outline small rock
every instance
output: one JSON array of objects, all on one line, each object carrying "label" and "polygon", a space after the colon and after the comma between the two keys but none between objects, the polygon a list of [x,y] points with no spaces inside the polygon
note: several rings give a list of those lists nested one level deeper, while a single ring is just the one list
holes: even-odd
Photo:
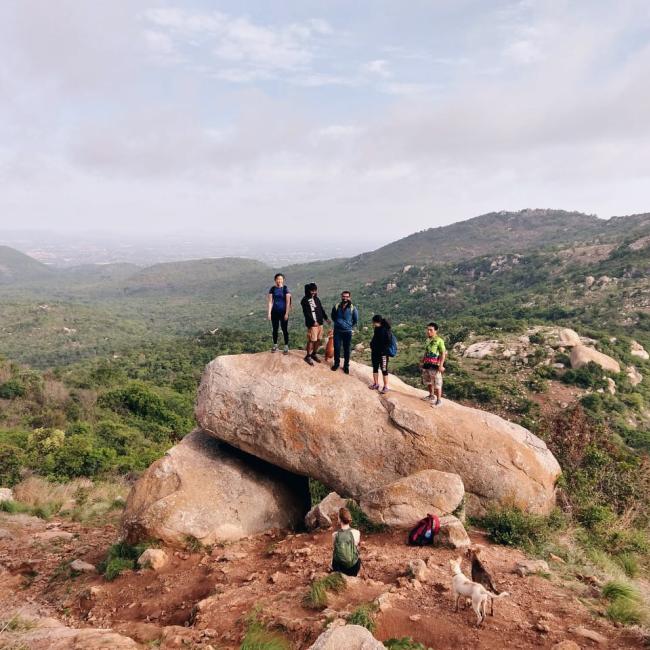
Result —
[{"label": "small rock", "polygon": [[459,519],[452,515],[440,517],[440,525],[439,540],[442,545],[453,549],[464,548],[470,546],[471,542],[463,525]]},{"label": "small rock", "polygon": [[81,573],[95,573],[97,568],[93,565],[80,559],[75,559],[70,565],[71,570]]},{"label": "small rock", "polygon": [[544,621],[538,621],[535,626],[535,628],[538,632],[543,633],[545,634],[550,632],[550,626]]},{"label": "small rock", "polygon": [[585,627],[579,626],[572,630],[574,634],[581,637],[596,642],[594,643],[603,644],[607,643],[607,638],[601,634],[595,631]]},{"label": "small rock", "polygon": [[40,541],[71,541],[74,537],[73,533],[55,529],[51,530],[47,530],[33,535],[33,539]]},{"label": "small rock", "polygon": [[410,616],[409,615],[409,620],[413,622],[416,622],[420,620],[421,619],[421,615],[417,614],[415,614]]},{"label": "small rock", "polygon": [[14,501],[14,497],[13,492],[10,488],[0,488],[0,502],[9,501]]},{"label": "small rock", "polygon": [[422,559],[413,559],[408,562],[407,569],[407,575],[412,578],[420,581],[425,582],[429,575],[429,571],[425,563]]},{"label": "small rock", "polygon": [[550,571],[548,563],[543,560],[526,560],[517,561],[514,567],[513,571],[522,577],[539,572],[547,573]]},{"label": "small rock", "polygon": [[552,553],[550,554],[549,555],[549,559],[554,562],[562,564],[566,563],[564,559]]},{"label": "small rock", "polygon": [[281,578],[283,574],[280,572],[276,572],[272,574],[269,577],[268,581],[273,584],[277,584]]},{"label": "small rock", "polygon": [[308,556],[312,554],[312,548],[308,547],[304,547],[297,549],[294,551],[296,555],[301,555]]},{"label": "small rock", "polygon": [[168,557],[164,550],[160,549],[149,548],[145,550],[137,560],[138,566],[145,568],[150,568],[157,571],[163,568],[168,562]]},{"label": "small rock", "polygon": [[580,650],[580,646],[572,640],[565,640],[560,642],[553,645],[551,650]]}]

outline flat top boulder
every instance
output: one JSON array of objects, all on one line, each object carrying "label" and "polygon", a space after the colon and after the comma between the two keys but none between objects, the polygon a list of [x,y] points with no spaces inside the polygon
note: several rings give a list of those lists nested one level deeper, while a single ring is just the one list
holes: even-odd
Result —
[{"label": "flat top boulder", "polygon": [[465,487],[468,513],[477,514],[491,502],[514,503],[532,512],[548,513],[554,505],[555,482],[560,473],[559,465],[543,441],[524,428],[495,415],[445,400],[442,407],[435,409],[420,399],[425,393],[391,376],[391,393],[381,396],[366,387],[371,380],[371,367],[352,362],[350,375],[331,372],[326,363],[312,367],[304,363],[301,354],[278,355],[261,353],[217,357],[206,367],[199,390],[196,408],[197,421],[205,432],[247,452],[292,472],[317,479],[343,496],[359,498],[368,492],[423,470],[433,469],[460,475]]}]

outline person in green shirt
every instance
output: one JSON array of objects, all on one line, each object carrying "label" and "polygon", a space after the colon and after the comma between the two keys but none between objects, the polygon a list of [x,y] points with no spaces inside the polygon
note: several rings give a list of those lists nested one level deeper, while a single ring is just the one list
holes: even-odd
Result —
[{"label": "person in green shirt", "polygon": [[430,322],[427,326],[427,339],[421,365],[422,380],[427,389],[429,394],[422,399],[431,402],[433,406],[441,406],[442,402],[441,395],[442,397],[443,374],[445,370],[446,348],[444,341],[438,334],[438,324],[434,322]]}]

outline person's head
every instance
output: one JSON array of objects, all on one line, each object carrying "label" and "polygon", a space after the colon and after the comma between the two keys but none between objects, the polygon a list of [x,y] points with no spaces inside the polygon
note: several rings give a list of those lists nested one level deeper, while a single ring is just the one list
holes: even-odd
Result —
[{"label": "person's head", "polygon": [[433,322],[429,322],[426,329],[428,338],[432,338],[436,336],[439,328],[437,323]]},{"label": "person's head", "polygon": [[285,279],[283,274],[282,273],[279,273],[275,274],[274,279],[275,286],[279,287],[283,287]]},{"label": "person's head", "polygon": [[383,326],[387,329],[391,328],[390,322],[389,321],[378,314],[377,314],[372,317],[372,323],[373,327],[376,327]]},{"label": "person's head", "polygon": [[341,300],[346,303],[351,301],[351,294],[349,290],[344,290],[341,294]]},{"label": "person's head", "polygon": [[339,522],[343,525],[350,525],[352,522],[352,516],[350,511],[347,507],[342,507],[339,511]]},{"label": "person's head", "polygon": [[312,283],[307,284],[305,288],[305,292],[306,296],[311,297],[316,296],[317,294],[318,288],[316,284],[312,282]]}]

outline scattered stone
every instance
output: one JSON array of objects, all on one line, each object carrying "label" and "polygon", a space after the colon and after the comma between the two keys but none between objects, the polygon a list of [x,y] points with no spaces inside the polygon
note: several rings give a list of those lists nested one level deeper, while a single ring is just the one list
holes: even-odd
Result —
[{"label": "scattered stone", "polygon": [[316,528],[327,528],[331,527],[333,519],[338,517],[338,511],[347,504],[347,500],[341,497],[335,492],[330,492],[321,502],[317,504],[309,511],[305,517],[305,524],[308,530],[313,530]]},{"label": "scattered stone", "polygon": [[644,348],[641,344],[633,340],[631,344],[630,354],[644,360],[650,360],[650,355]]},{"label": "scattered stone", "polygon": [[279,582],[283,575],[280,571],[274,573],[269,576],[269,582],[273,584],[277,584]]},{"label": "scattered stone", "polygon": [[585,279],[585,284],[586,288],[590,288],[594,285],[595,281],[595,277],[593,276],[587,276]]},{"label": "scattered stone", "polygon": [[409,616],[409,620],[413,622],[416,622],[422,619],[421,615],[417,614],[414,614],[414,615]]},{"label": "scattered stone", "polygon": [[566,563],[564,559],[552,553],[549,554],[549,559],[554,562],[564,564]]},{"label": "scattered stone", "polygon": [[616,384],[614,380],[610,377],[606,377],[607,383],[607,390],[609,394],[614,395],[616,394]]},{"label": "scattered stone", "polygon": [[380,642],[364,627],[357,625],[344,625],[346,624],[335,627],[331,627],[321,634],[309,650],[385,650],[385,646]]},{"label": "scattered stone", "polygon": [[440,529],[439,536],[440,544],[453,549],[464,548],[471,544],[470,539],[461,521],[456,517],[452,515],[447,515],[440,518]]},{"label": "scattered stone", "polygon": [[595,631],[585,627],[580,626],[573,629],[572,632],[578,636],[596,642],[594,643],[603,644],[607,643],[607,638],[601,634]]},{"label": "scattered stone", "polygon": [[539,572],[549,573],[550,569],[548,563],[543,560],[523,559],[516,562],[513,571],[522,577]]},{"label": "scattered stone", "polygon": [[540,620],[535,624],[535,628],[537,631],[541,633],[546,634],[550,632],[550,627],[548,623]]},{"label": "scattered stone", "polygon": [[9,501],[14,501],[14,497],[13,492],[10,488],[0,488],[0,502]]},{"label": "scattered stone", "polygon": [[433,513],[440,515],[455,511],[464,500],[464,485],[459,475],[435,470],[422,470],[399,480],[366,493],[360,498],[360,507],[373,522],[401,528],[411,528],[421,519],[424,513]]},{"label": "scattered stone", "polygon": [[586,365],[590,362],[594,362],[605,370],[617,374],[620,372],[620,364],[613,358],[585,345],[576,345],[571,351],[570,358],[571,368],[578,369]]},{"label": "scattered stone", "polygon": [[425,562],[421,559],[414,559],[409,561],[407,567],[407,575],[412,578],[420,581],[424,582],[428,579],[429,575],[429,570]]},{"label": "scattered stone", "polygon": [[643,377],[636,367],[629,365],[626,370],[626,374],[632,386],[637,386],[643,379]]},{"label": "scattered stone", "polygon": [[95,573],[97,570],[95,566],[91,564],[80,559],[77,559],[70,563],[70,569],[76,572],[83,573]]},{"label": "scattered stone", "polygon": [[37,533],[36,532],[33,536],[34,539],[42,542],[57,541],[69,541],[74,538],[74,534],[69,532],[56,529],[52,529]]},{"label": "scattered stone", "polygon": [[392,607],[391,600],[391,595],[388,591],[387,593],[380,594],[375,600],[376,605],[378,606],[380,611],[384,612]]},{"label": "scattered stone", "polygon": [[137,561],[138,566],[145,568],[150,568],[157,571],[163,568],[168,562],[168,557],[164,550],[160,549],[150,548],[144,551],[140,556]]},{"label": "scattered stone", "polygon": [[553,645],[551,650],[580,650],[580,646],[572,640],[565,640],[560,642]]}]

